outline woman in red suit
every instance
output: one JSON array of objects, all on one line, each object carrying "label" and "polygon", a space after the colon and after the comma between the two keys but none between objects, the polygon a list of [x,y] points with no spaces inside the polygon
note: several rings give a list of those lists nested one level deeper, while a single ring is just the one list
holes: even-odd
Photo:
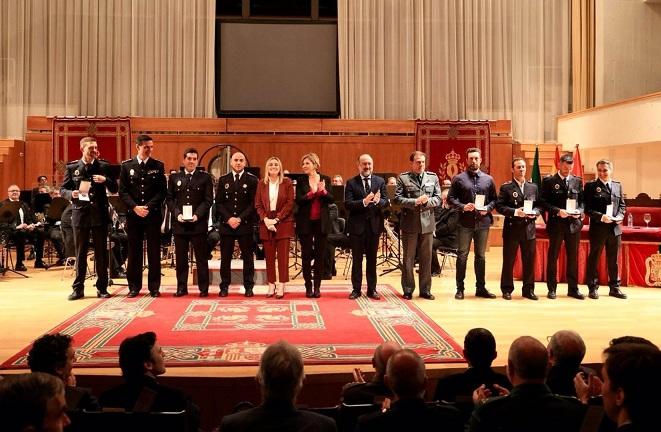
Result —
[{"label": "woman in red suit", "polygon": [[[265,178],[258,183],[255,199],[255,207],[260,220],[259,229],[260,238],[263,242],[265,254],[268,285],[267,297],[271,297],[275,294],[278,299],[284,296],[285,283],[289,281],[289,247],[290,239],[294,233],[293,217],[294,197],[294,188],[291,180],[283,175],[282,163],[278,157],[271,157],[265,162]],[[279,283],[276,290],[276,269],[275,264],[277,254]]]}]

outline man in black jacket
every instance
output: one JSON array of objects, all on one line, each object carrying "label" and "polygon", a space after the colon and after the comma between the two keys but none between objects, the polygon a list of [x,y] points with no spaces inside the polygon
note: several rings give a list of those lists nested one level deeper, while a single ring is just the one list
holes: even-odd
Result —
[{"label": "man in black jacket", "polygon": [[450,207],[447,201],[447,197],[449,189],[442,189],[441,196],[442,204],[434,208],[435,224],[436,224],[433,241],[433,251],[431,261],[431,268],[432,276],[438,276],[441,271],[437,253],[435,252],[440,248],[457,249],[458,245],[457,236],[457,231],[459,216],[457,209]]}]

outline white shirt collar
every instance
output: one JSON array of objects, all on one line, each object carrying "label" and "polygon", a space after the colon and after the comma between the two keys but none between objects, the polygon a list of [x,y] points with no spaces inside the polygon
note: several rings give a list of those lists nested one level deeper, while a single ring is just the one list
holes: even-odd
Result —
[{"label": "white shirt collar", "polygon": [[147,162],[150,158],[148,157],[144,160],[145,161],[141,160],[139,156],[136,156],[137,161],[138,163],[142,162],[147,163]]}]

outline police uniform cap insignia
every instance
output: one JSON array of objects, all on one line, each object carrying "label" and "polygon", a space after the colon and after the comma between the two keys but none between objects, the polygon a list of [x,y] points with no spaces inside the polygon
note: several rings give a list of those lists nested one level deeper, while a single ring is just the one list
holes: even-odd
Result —
[{"label": "police uniform cap insignia", "polygon": [[244,183],[243,186],[243,188],[247,188],[247,184]]},{"label": "police uniform cap insignia", "polygon": [[176,184],[178,185],[176,186],[181,186],[182,183],[181,180],[178,180]]},{"label": "police uniform cap insignia", "polygon": [[229,189],[229,183],[225,183],[225,189]]},{"label": "police uniform cap insignia", "polygon": [[554,187],[556,190],[560,189],[560,185],[556,183]]},{"label": "police uniform cap insignia", "polygon": [[596,190],[596,192],[601,192],[602,188],[601,190],[601,187],[597,187]]},{"label": "police uniform cap insignia", "polygon": [[135,170],[134,169],[130,169],[129,173],[132,177],[135,173]]},{"label": "police uniform cap insignia", "polygon": [[80,176],[80,172],[77,168],[74,172],[74,175],[78,176],[79,174]]},{"label": "police uniform cap insignia", "polygon": [[514,198],[517,198],[518,197],[518,193],[515,191],[516,192],[512,192],[514,193],[512,194]]}]

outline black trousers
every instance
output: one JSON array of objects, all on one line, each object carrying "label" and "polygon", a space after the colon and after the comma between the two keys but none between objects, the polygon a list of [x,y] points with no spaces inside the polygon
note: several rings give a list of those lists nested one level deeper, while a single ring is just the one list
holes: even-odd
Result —
[{"label": "black trousers", "polygon": [[597,267],[603,249],[606,248],[606,254],[608,274],[608,284],[610,288],[619,288],[620,284],[618,262],[619,253],[621,244],[621,235],[614,235],[612,227],[607,225],[602,227],[591,227],[590,234],[590,249],[586,271],[586,283],[591,290],[598,288],[599,281]]},{"label": "black trousers", "polygon": [[362,279],[362,269],[363,255],[365,256],[366,266],[367,292],[372,293],[376,292],[377,275],[376,264],[378,245],[380,235],[365,231],[362,235],[349,235],[352,257],[352,269],[351,276],[352,286],[354,291],[361,291]]},{"label": "black trousers", "polygon": [[518,249],[520,248],[523,274],[523,284],[522,291],[523,295],[528,295],[534,292],[534,273],[535,255],[536,239],[527,239],[526,226],[522,225],[505,229],[503,236],[503,260],[500,283],[502,292],[511,294],[514,290],[513,275],[513,268]]},{"label": "black trousers", "polygon": [[560,249],[564,241],[567,261],[566,276],[569,292],[574,292],[578,291],[578,250],[580,238],[580,231],[575,233],[571,233],[569,224],[565,223],[558,223],[548,232],[549,238],[549,245],[546,274],[547,272],[547,286],[549,291],[555,291],[557,286],[557,262]]},{"label": "black trousers", "polygon": [[192,245],[196,260],[198,287],[200,292],[208,292],[209,284],[208,255],[207,242],[205,232],[198,234],[175,234],[174,239],[176,258],[176,265],[177,287],[177,291],[187,291],[189,262],[188,261],[189,244]]},{"label": "black trousers", "polygon": [[246,290],[251,290],[254,286],[254,249],[255,245],[252,233],[238,235],[227,235],[221,234],[220,245],[221,243],[221,266],[220,271],[221,275],[220,290],[227,290],[231,282],[231,265],[232,255],[234,250],[235,240],[238,241],[239,246],[243,263],[243,285]]},{"label": "black trousers", "polygon": [[[324,269],[324,253],[326,245],[327,234],[321,233],[321,224],[320,220],[310,220],[310,231],[306,234],[298,234],[301,245],[302,263],[302,269],[305,282],[305,286],[307,290],[313,287],[319,288],[320,287]],[[314,271],[313,273],[312,261],[314,258]]]},{"label": "black trousers", "polygon": [[15,266],[22,264],[25,259],[25,244],[28,243],[33,244],[35,248],[35,261],[39,262],[43,260],[44,241],[44,232],[37,229],[32,231],[22,230],[13,230],[10,236],[15,245],[16,253],[16,261]]},{"label": "black trousers", "polygon": [[129,290],[139,292],[142,287],[143,259],[143,238],[146,238],[147,246],[148,276],[148,288],[150,292],[158,292],[160,288],[161,280],[160,245],[160,226],[159,219],[151,219],[147,221],[137,221],[134,219],[128,219],[126,226],[126,231],[128,238],[127,277]]},{"label": "black trousers", "polygon": [[127,234],[125,232],[117,230],[113,230],[110,235],[112,245],[111,250],[111,274],[116,274],[120,272],[127,258],[128,238]]},{"label": "black trousers", "polygon": [[108,256],[107,245],[108,225],[88,227],[73,227],[76,262],[76,276],[72,287],[74,291],[80,293],[84,292],[84,285],[87,269],[87,252],[91,233],[93,237],[94,251],[94,259],[97,277],[96,287],[99,292],[106,292],[108,284]]}]

